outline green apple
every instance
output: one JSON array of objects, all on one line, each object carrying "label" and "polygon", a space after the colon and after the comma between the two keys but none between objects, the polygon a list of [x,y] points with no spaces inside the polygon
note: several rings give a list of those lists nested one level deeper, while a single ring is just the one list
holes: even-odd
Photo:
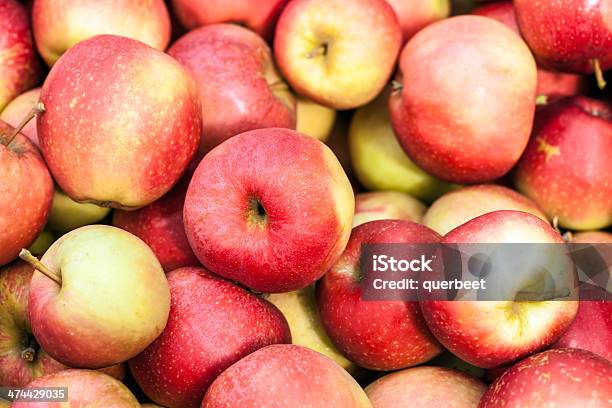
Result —
[{"label": "green apple", "polygon": [[46,251],[52,244],[55,240],[55,237],[51,231],[44,229],[39,235],[36,239],[30,246],[28,249],[32,254],[37,255],[43,255]]},{"label": "green apple", "polygon": [[297,117],[296,130],[301,133],[313,137],[322,141],[326,141],[331,134],[336,118],[336,112],[335,110],[319,104],[304,97],[298,96],[297,101]]},{"label": "green apple", "polygon": [[54,193],[51,211],[48,222],[48,227],[57,232],[64,233],[86,225],[94,224],[102,220],[110,212],[110,208],[102,207],[94,204],[86,203],[79,203],[73,200],[57,188]]}]

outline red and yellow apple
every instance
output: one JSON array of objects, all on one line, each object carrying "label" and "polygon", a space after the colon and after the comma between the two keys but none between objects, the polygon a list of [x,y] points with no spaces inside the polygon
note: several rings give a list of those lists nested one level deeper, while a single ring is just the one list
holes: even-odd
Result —
[{"label": "red and yellow apple", "polygon": [[331,135],[336,119],[336,111],[325,106],[321,105],[306,98],[298,96],[296,106],[296,131],[315,138],[322,141],[326,141]]},{"label": "red and yellow apple", "polygon": [[[3,111],[0,108],[0,120],[2,120],[14,127],[18,127],[23,119],[28,115],[38,102],[41,88],[34,88],[18,96],[7,104]],[[27,124],[20,132],[24,135],[37,146],[39,146],[35,120],[31,120]]]},{"label": "red and yellow apple", "polygon": [[434,22],[448,17],[451,11],[451,0],[386,0],[393,8],[397,16],[402,32],[404,41],[406,41],[423,28],[428,25]]},{"label": "red and yellow apple", "polygon": [[407,194],[394,191],[380,191],[376,192],[359,193],[355,195],[355,214],[353,218],[353,228],[370,221],[390,219],[394,219],[410,221],[420,223],[426,210],[425,205],[418,200]]}]

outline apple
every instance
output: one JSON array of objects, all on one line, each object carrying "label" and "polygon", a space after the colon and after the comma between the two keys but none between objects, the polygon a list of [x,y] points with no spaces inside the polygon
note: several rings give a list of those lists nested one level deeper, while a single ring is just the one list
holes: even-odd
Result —
[{"label": "apple", "polygon": [[602,243],[603,244],[608,243],[612,243],[612,233],[601,231],[587,231],[585,232],[580,232],[573,235],[572,242],[579,244]]},{"label": "apple", "polygon": [[546,221],[546,217],[533,201],[511,189],[500,185],[484,184],[465,187],[448,193],[441,197],[432,204],[424,215],[422,223],[442,235],[446,234],[455,228],[474,218],[487,213],[499,210],[514,210],[530,213]]},{"label": "apple", "polygon": [[151,249],[142,241],[130,233],[114,227],[103,225],[92,225],[73,230],[56,241],[47,251],[40,262],[24,250],[20,256],[37,269],[32,278],[29,292],[28,311],[33,333],[39,344],[47,353],[60,362],[71,367],[90,368],[100,368],[123,362],[144,350],[164,330],[170,307],[170,294],[164,272]]},{"label": "apple", "polygon": [[557,349],[543,352],[532,356],[515,365],[495,381],[485,393],[480,401],[479,408],[528,407],[532,408],[555,407],[605,407],[612,399],[612,362],[587,351],[575,349]]},{"label": "apple", "polygon": [[571,97],[546,106],[538,111],[531,140],[517,168],[515,179],[518,190],[535,201],[551,219],[557,217],[560,226],[570,229],[579,230],[599,229],[612,225],[612,160],[612,108],[608,103],[583,97]]},{"label": "apple", "polygon": [[10,101],[23,92],[35,86],[40,74],[40,64],[34,49],[28,13],[25,7],[15,0],[0,0],[0,79],[0,113]]},{"label": "apple", "polygon": [[315,138],[322,141],[328,140],[332,132],[336,118],[336,111],[319,104],[303,97],[297,97],[296,110],[296,131]]},{"label": "apple", "polygon": [[43,255],[55,240],[55,236],[50,230],[44,229],[38,236],[35,240],[28,248],[31,253],[35,255]]},{"label": "apple", "polygon": [[344,357],[335,347],[323,327],[317,308],[314,285],[310,285],[305,288],[295,291],[267,295],[265,299],[276,306],[283,314],[289,325],[293,344],[309,348],[326,356],[331,359],[354,376],[360,374],[359,369],[354,363]]},{"label": "apple", "polygon": [[53,200],[48,222],[48,227],[57,232],[62,234],[80,227],[96,223],[104,219],[110,212],[110,208],[106,207],[102,207],[91,203],[79,203],[73,200],[61,191],[56,189],[53,196]]},{"label": "apple", "polygon": [[408,221],[392,220],[379,220],[360,225],[354,229],[345,251],[335,264],[317,284],[317,303],[324,328],[338,349],[350,360],[365,368],[376,370],[394,370],[420,364],[433,358],[441,352],[442,348],[429,331],[421,314],[418,302],[394,301],[371,301],[362,299],[361,268],[362,244],[426,244],[439,242],[441,236],[426,227]]},{"label": "apple", "polygon": [[[11,101],[0,113],[0,120],[2,120],[14,127],[18,127],[21,122],[36,105],[39,99],[41,88],[34,88],[20,95]],[[36,127],[36,121],[31,120],[20,132],[24,135],[37,146],[39,145]]]},{"label": "apple", "polygon": [[279,310],[268,302],[202,268],[187,267],[175,270],[168,274],[172,302],[168,324],[161,336],[139,355],[129,361],[131,373],[145,394],[155,402],[171,408],[185,408],[198,407],[208,387],[221,372],[241,358],[264,346],[277,343],[287,343],[291,341],[290,331],[286,321]]},{"label": "apple", "polygon": [[54,65],[43,86],[40,99],[47,110],[38,117],[37,129],[41,147],[48,166],[62,191],[75,201],[92,203],[116,208],[135,209],[146,205],[161,197],[177,182],[196,152],[200,136],[200,106],[197,88],[185,70],[173,58],[138,41],[113,35],[101,35],[82,42],[73,47]]},{"label": "apple", "polygon": [[200,26],[218,23],[237,23],[243,25],[256,32],[267,40],[272,38],[277,19],[288,0],[257,0],[256,2],[248,0],[172,0],[172,4],[178,18],[183,25],[190,30]]},{"label": "apple", "polygon": [[421,407],[436,408],[476,408],[481,397],[487,388],[482,382],[461,372],[447,368],[420,366],[406,369],[383,376],[368,386],[365,390],[374,408],[417,408]]},{"label": "apple", "polygon": [[213,272],[260,292],[284,292],[304,288],[320,278],[336,261],[341,254],[349,238],[354,210],[354,198],[351,186],[339,162],[329,148],[319,141],[289,129],[272,128],[249,131],[233,137],[215,148],[202,159],[193,176],[185,198],[184,219],[186,235],[194,252],[203,265]]},{"label": "apple", "polygon": [[183,208],[186,194],[189,183],[189,178],[185,177],[169,192],[158,200],[147,206],[135,211],[128,211],[116,210],[113,215],[113,225],[136,235],[151,247],[166,272],[186,266],[198,266],[199,262],[192,250],[185,234],[183,219]]},{"label": "apple", "polygon": [[386,0],[392,7],[397,15],[402,32],[404,41],[406,41],[423,28],[428,25],[434,22],[445,18],[449,16],[451,9],[451,0]]},{"label": "apple", "polygon": [[[521,293],[531,287],[539,276],[534,276],[533,270],[514,270],[514,277],[501,276],[501,281],[507,289],[499,297],[505,294],[515,298],[486,301],[469,300],[463,301],[425,300],[421,302],[421,308],[428,326],[435,337],[452,353],[469,363],[482,368],[491,368],[513,362],[554,343],[568,328],[576,316],[578,301],[574,300],[572,285],[567,300],[553,294],[549,299],[521,301]],[[550,271],[575,271],[564,245],[549,245],[565,243],[560,234],[544,221],[534,215],[520,211],[502,210],[488,213],[473,219],[456,228],[443,237],[442,243],[446,245],[508,243],[549,244],[538,253],[542,255],[532,262]],[[495,283],[496,270],[500,273],[506,273],[505,265],[500,265],[494,256],[487,280],[490,289]],[[575,276],[561,276],[562,284],[575,285]],[[516,267],[527,268],[528,264]],[[482,251],[487,250],[483,244]]]},{"label": "apple", "polygon": [[425,205],[418,200],[405,193],[389,191],[360,193],[355,195],[355,214],[353,220],[353,227],[375,220],[396,219],[416,222],[420,222],[426,210]]},{"label": "apple", "polygon": [[17,257],[21,249],[32,244],[45,226],[51,205],[53,190],[53,181],[44,161],[35,145],[19,132],[21,128],[13,128],[0,119],[0,179],[2,183],[0,190],[0,265],[4,265]]},{"label": "apple", "polygon": [[481,16],[457,16],[429,25],[412,38],[403,49],[400,58],[400,76],[389,99],[389,108],[393,127],[401,144],[412,160],[426,171],[439,178],[458,183],[474,183],[492,180],[504,175],[517,163],[527,144],[534,116],[537,79],[536,65],[531,52],[519,36],[498,22]]},{"label": "apple", "polygon": [[201,404],[202,408],[236,407],[240,406],[249,407],[261,406],[265,404],[266,408],[303,407],[326,407],[371,408],[372,406],[363,390],[349,374],[330,359],[323,355],[304,347],[278,344],[262,348],[237,362],[219,375],[209,388]]},{"label": "apple", "polygon": [[610,3],[606,0],[549,0],[536,2],[529,0],[515,0],[514,5],[519,27],[523,36],[540,63],[547,67],[561,71],[589,74],[595,71],[600,88],[606,85],[601,72],[612,68],[612,28],[610,20]]},{"label": "apple", "polygon": [[263,39],[248,29],[230,24],[216,24],[191,31],[177,41],[168,51],[194,78],[198,86],[202,103],[202,150],[207,151],[229,138],[245,131],[262,128],[275,127],[295,128],[295,100],[287,85],[277,72],[270,49]]},{"label": "apple", "polygon": [[392,73],[401,43],[401,30],[394,12],[390,5],[384,0],[355,0],[348,2],[341,0],[294,0],[289,3],[279,18],[274,39],[274,49],[276,60],[281,71],[291,86],[300,94],[316,102],[334,109],[352,109],[369,102],[381,91]]},{"label": "apple", "polygon": [[433,177],[417,166],[406,154],[399,143],[392,128],[387,106],[388,92],[383,92],[371,103],[358,109],[352,117],[348,134],[348,144],[351,163],[357,177],[363,186],[370,190],[391,190],[404,192],[424,201],[431,201],[450,189],[451,185]]},{"label": "apple", "polygon": [[32,12],[32,21],[36,45],[42,57],[49,66],[55,64],[62,54],[78,43],[100,34],[111,34],[138,40],[162,51],[166,48],[170,40],[171,29],[168,11],[163,0],[150,0],[145,2],[126,0],[112,0],[108,1],[90,0],[69,1],[59,0],[34,0]]},{"label": "apple", "polygon": [[[586,86],[582,76],[578,75],[553,71],[538,66],[537,75],[537,95],[546,97],[546,101],[560,97],[579,94]],[[471,12],[474,14],[492,18],[504,24],[520,35],[520,31],[517,22],[513,4],[511,0],[503,0],[480,6]]]},{"label": "apple", "polygon": [[[43,376],[30,383],[25,389],[34,390],[50,387],[66,388],[67,402],[60,404],[73,407],[84,407],[101,406],[117,408],[140,408],[141,406],[129,389],[119,381],[105,374],[93,370],[77,369],[71,369]],[[17,400],[10,407],[15,408],[52,408],[60,406],[59,402],[46,402],[38,400]]]}]

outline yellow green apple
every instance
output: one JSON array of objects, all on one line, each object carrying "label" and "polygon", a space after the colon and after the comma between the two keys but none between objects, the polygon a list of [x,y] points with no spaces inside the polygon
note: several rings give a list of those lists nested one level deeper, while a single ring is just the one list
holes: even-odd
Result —
[{"label": "yellow green apple", "polygon": [[48,222],[48,227],[57,232],[64,233],[83,226],[93,224],[100,221],[110,212],[110,208],[104,207],[89,203],[79,203],[73,200],[57,188],[54,193],[51,211]]},{"label": "yellow green apple", "polygon": [[297,121],[296,130],[306,135],[314,137],[322,141],[326,141],[329,137],[333,129],[336,117],[336,112],[335,110],[319,104],[313,101],[303,97],[297,97]]}]

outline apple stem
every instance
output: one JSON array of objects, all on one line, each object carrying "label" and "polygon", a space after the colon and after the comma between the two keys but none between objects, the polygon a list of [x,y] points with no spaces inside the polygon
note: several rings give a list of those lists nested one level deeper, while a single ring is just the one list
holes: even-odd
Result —
[{"label": "apple stem", "polygon": [[596,58],[591,60],[591,64],[592,64],[598,86],[600,90],[602,90],[606,87],[607,83],[604,77],[601,67],[599,59]]},{"label": "apple stem", "polygon": [[552,225],[555,230],[560,233],[561,233],[558,223],[559,223],[559,218],[558,216],[554,216],[552,220]]},{"label": "apple stem", "polygon": [[565,242],[572,242],[573,240],[573,235],[571,231],[568,231],[562,236]]},{"label": "apple stem", "polygon": [[318,47],[312,50],[305,54],[305,58],[311,59],[322,55],[326,55],[328,46],[325,42]]},{"label": "apple stem", "polygon": [[13,131],[9,136],[8,139],[2,142],[5,146],[8,146],[30,121],[39,114],[45,111],[45,105],[41,102],[37,102],[28,114],[23,119],[19,124]]},{"label": "apple stem", "polygon": [[26,349],[22,350],[21,354],[21,358],[26,361],[29,362],[33,362],[35,358],[36,351],[31,347],[27,347]]},{"label": "apple stem", "polygon": [[548,103],[548,96],[546,95],[538,95],[535,102],[536,106],[540,106],[547,105]]},{"label": "apple stem", "polygon": [[391,89],[393,92],[400,91],[403,89],[403,84],[400,82],[396,80],[392,80],[391,83]]},{"label": "apple stem", "polygon": [[19,255],[20,258],[25,261],[31,265],[37,270],[44,274],[46,276],[54,281],[60,286],[62,282],[60,276],[53,272],[47,267],[38,259],[34,256],[26,249],[22,249]]}]

